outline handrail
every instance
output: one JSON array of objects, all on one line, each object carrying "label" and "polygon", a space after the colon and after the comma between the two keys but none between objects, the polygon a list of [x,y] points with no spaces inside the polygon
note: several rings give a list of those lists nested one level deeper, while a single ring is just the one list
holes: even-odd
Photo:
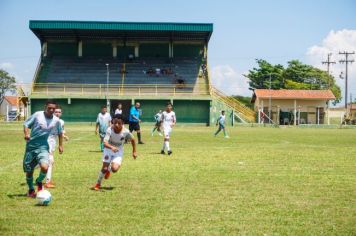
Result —
[{"label": "handrail", "polygon": [[31,92],[32,92],[34,87],[33,86],[34,83],[36,83],[36,79],[37,80],[40,68],[40,66],[42,63],[42,55],[41,55],[38,60],[38,61],[34,75],[33,82],[31,88]]}]

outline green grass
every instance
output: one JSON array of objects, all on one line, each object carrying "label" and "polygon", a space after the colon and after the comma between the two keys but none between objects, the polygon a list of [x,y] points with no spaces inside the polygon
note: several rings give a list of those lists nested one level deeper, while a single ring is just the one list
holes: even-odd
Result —
[{"label": "green grass", "polygon": [[[245,128],[241,127],[229,128],[230,139],[224,139],[222,135],[216,138],[211,137],[215,127],[179,126],[173,130],[171,145],[174,154],[170,157],[158,154],[163,140],[157,135],[151,138],[148,133],[150,126],[143,127],[145,145],[138,146],[138,158],[135,162],[131,157],[131,147],[126,145],[122,169],[102,184],[107,188],[99,192],[89,190],[96,180],[101,164],[101,156],[98,139],[94,134],[94,126],[67,124],[66,129],[71,140],[65,144],[65,151],[62,156],[56,155],[54,178],[57,188],[50,190],[54,199],[48,207],[35,207],[35,200],[23,196],[27,189],[22,168],[24,148],[21,125],[0,124],[0,187],[0,235],[166,235],[356,235],[356,130],[326,129],[268,128]],[[36,169],[35,176],[39,175]]]}]

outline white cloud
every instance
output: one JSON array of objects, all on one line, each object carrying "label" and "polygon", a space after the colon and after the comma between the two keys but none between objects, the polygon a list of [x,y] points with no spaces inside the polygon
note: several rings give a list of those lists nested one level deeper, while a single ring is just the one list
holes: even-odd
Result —
[{"label": "white cloud", "polygon": [[0,68],[4,69],[5,70],[10,70],[14,69],[14,65],[12,63],[6,62],[2,62],[4,63],[0,63]]},{"label": "white cloud", "polygon": [[251,91],[247,89],[249,88],[248,81],[243,75],[239,73],[233,68],[229,65],[216,65],[218,66],[214,66],[211,70],[211,75],[212,83],[214,86],[228,95],[230,95],[251,96]]},{"label": "white cloud", "polygon": [[[321,69],[326,70],[326,65],[324,65],[320,62],[327,60],[327,54],[332,53],[331,60],[336,62],[336,64],[331,65],[330,70],[332,75],[336,78],[337,84],[341,87],[342,91],[342,95],[344,98],[344,93],[345,81],[340,79],[339,76],[342,71],[345,75],[345,64],[340,64],[339,60],[345,59],[345,55],[339,55],[339,52],[347,51],[356,53],[356,30],[343,29],[338,31],[330,31],[328,35],[323,39],[319,45],[315,45],[309,48],[306,54],[308,63],[312,64],[312,65]],[[349,64],[348,75],[349,97],[352,92],[354,99],[356,96],[356,62]],[[350,55],[349,59],[356,59],[356,54]]]}]

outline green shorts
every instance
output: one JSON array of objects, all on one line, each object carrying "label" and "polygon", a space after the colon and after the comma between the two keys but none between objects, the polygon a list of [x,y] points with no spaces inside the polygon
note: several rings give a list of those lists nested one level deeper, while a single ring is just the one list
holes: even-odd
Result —
[{"label": "green shorts", "polygon": [[37,149],[33,150],[26,150],[24,157],[23,164],[23,168],[24,172],[28,173],[33,172],[35,167],[39,164],[43,163],[48,165],[49,163],[49,154],[48,150],[42,149]]}]

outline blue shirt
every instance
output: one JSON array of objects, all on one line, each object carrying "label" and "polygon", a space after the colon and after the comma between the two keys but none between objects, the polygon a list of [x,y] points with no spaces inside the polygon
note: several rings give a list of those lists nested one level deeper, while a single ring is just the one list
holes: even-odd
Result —
[{"label": "blue shirt", "polygon": [[52,118],[48,118],[44,115],[44,111],[38,111],[28,118],[24,123],[24,127],[31,129],[31,133],[30,138],[26,145],[26,150],[28,151],[38,149],[42,149],[49,150],[48,142],[48,138],[51,133],[61,134],[63,131],[58,117],[54,116]]},{"label": "blue shirt", "polygon": [[133,116],[135,116],[138,120],[140,116],[140,112],[139,109],[138,109],[134,106],[130,109],[130,113],[129,120],[131,122],[137,122],[135,123],[140,122],[132,117]]}]

